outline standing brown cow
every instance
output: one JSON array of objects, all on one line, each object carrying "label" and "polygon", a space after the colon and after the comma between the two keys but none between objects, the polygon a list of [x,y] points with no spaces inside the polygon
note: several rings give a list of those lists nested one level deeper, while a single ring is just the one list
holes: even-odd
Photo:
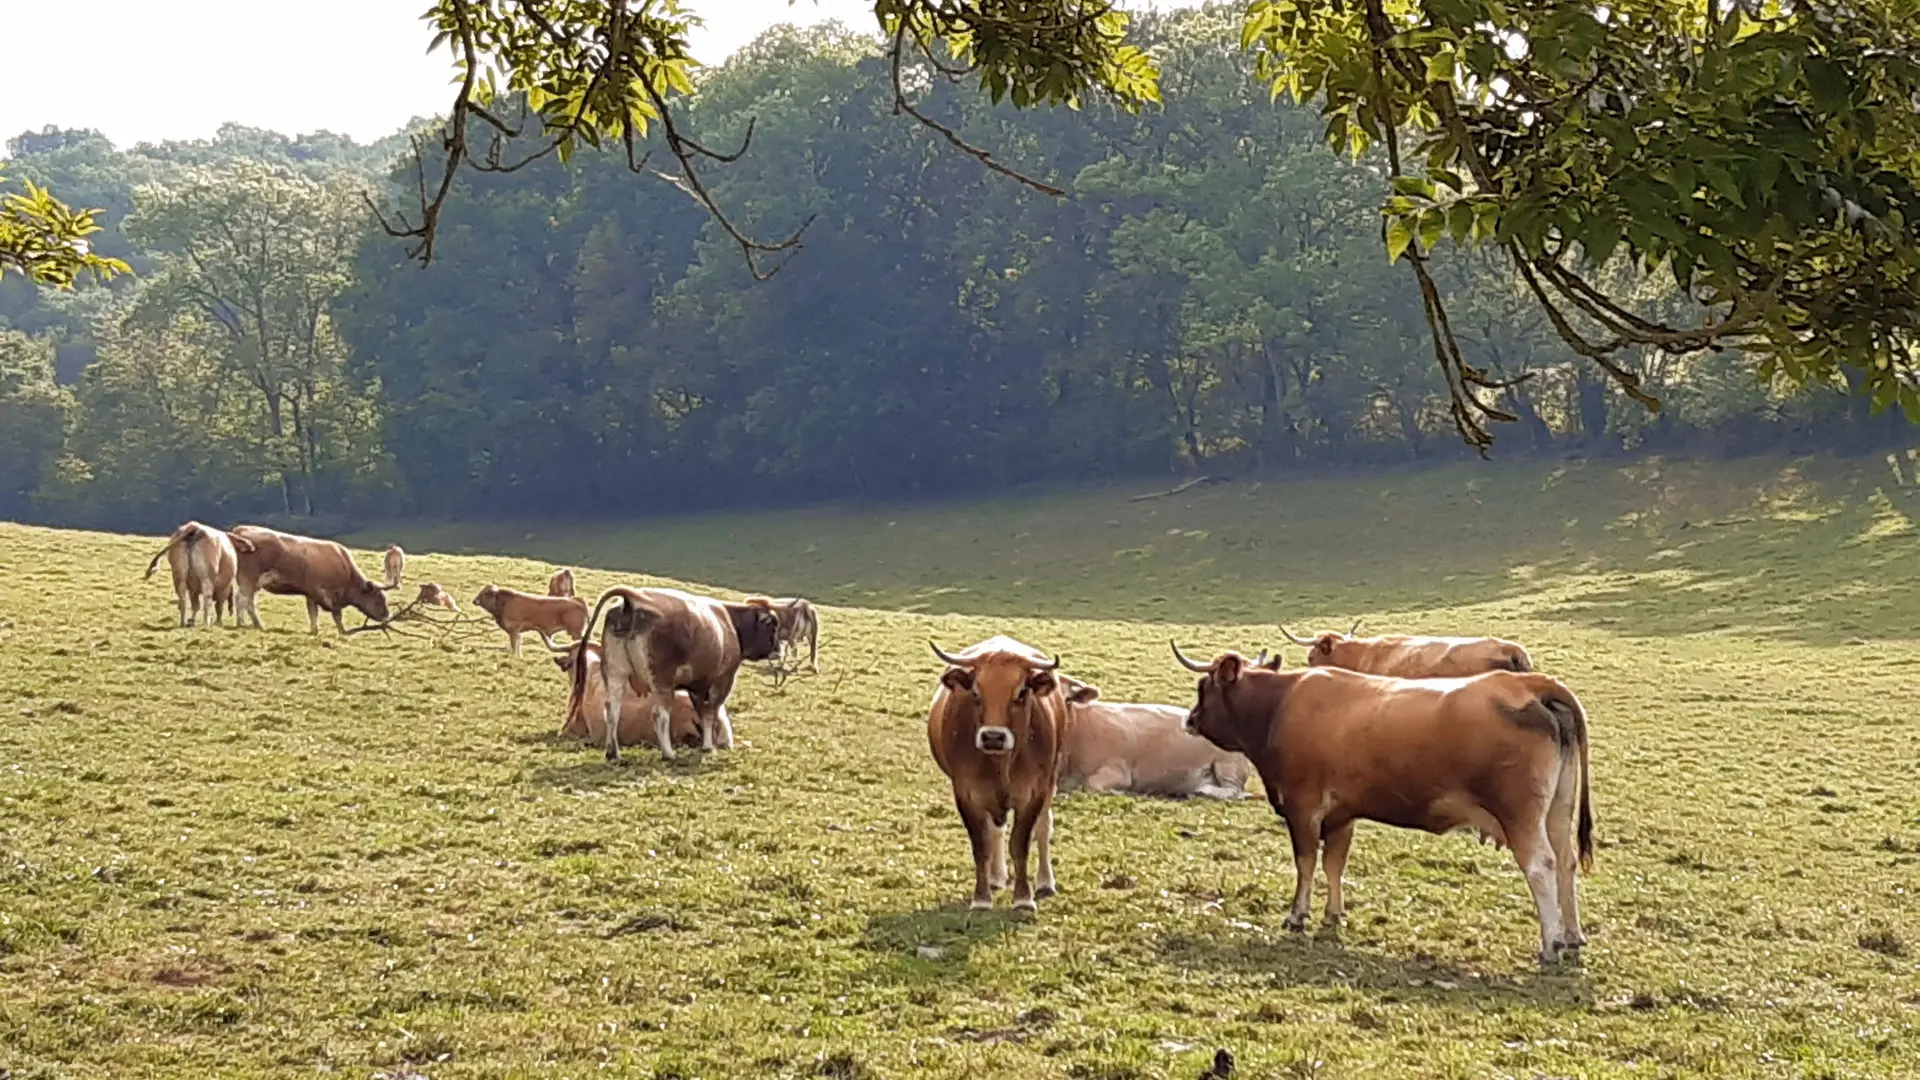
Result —
[{"label": "standing brown cow", "polygon": [[772,598],[761,596],[750,596],[745,602],[750,605],[763,607],[773,612],[779,620],[782,660],[789,651],[797,655],[799,644],[804,640],[809,650],[809,667],[814,674],[819,672],[817,656],[818,618],[811,604],[803,598]]},{"label": "standing brown cow", "polygon": [[406,559],[406,552],[397,544],[390,544],[386,551],[384,560],[385,586],[388,591],[397,590],[403,582]]},{"label": "standing brown cow", "polygon": [[536,633],[551,647],[551,635],[564,631],[577,640],[583,640],[589,609],[586,601],[577,597],[539,596],[489,584],[477,593],[473,600],[474,605],[487,612],[508,635],[510,652],[516,657],[521,655],[521,635],[527,632]]},{"label": "standing brown cow", "polygon": [[619,759],[619,719],[629,685],[641,693],[655,721],[656,741],[664,758],[675,757],[670,734],[670,699],[676,691],[686,691],[694,706],[700,723],[703,751],[732,745],[732,729],[725,707],[743,660],[769,660],[779,650],[777,618],[765,608],[704,597],[672,589],[614,587],[601,594],[576,648],[570,710],[584,699],[588,665],[583,658],[593,627],[605,610],[601,671],[605,693],[605,756],[610,762]]},{"label": "standing brown cow", "polygon": [[[997,635],[953,655],[932,644],[934,654],[947,664],[929,710],[928,739],[934,761],[950,780],[955,804],[967,830],[976,873],[971,907],[991,908],[994,890],[1007,884],[1007,818],[1012,817],[1013,908],[1034,911],[1038,900],[1057,892],[1049,847],[1053,806],[1068,710],[1056,672],[1059,658],[1045,659],[1029,645]],[[1029,851],[1037,843],[1038,883],[1029,880]]]},{"label": "standing brown cow", "polygon": [[354,562],[347,550],[336,542],[280,532],[263,526],[241,525],[232,532],[237,547],[245,540],[253,550],[240,550],[236,578],[239,616],[250,619],[254,627],[264,629],[257,609],[257,592],[301,596],[306,599],[311,632],[318,634],[318,611],[327,610],[341,633],[347,633],[341,615],[350,606],[361,611],[368,619],[385,624],[391,618],[385,589],[369,580]]},{"label": "standing brown cow", "polygon": [[220,622],[226,611],[234,607],[234,596],[239,550],[253,551],[251,541],[237,539],[222,531],[195,521],[189,521],[176,529],[165,546],[150,561],[144,578],[151,579],[162,556],[168,560],[179,611],[179,627],[190,627],[200,621],[209,626]]},{"label": "standing brown cow", "polygon": [[548,595],[558,597],[575,597],[575,588],[574,575],[570,569],[563,568],[551,575],[548,584]]},{"label": "standing brown cow", "polygon": [[1450,679],[1398,679],[1323,667],[1285,673],[1253,664],[1231,651],[1206,664],[1188,659],[1175,644],[1174,655],[1185,668],[1202,674],[1187,727],[1224,749],[1246,754],[1260,773],[1272,805],[1287,825],[1296,863],[1296,892],[1285,926],[1302,929],[1308,917],[1314,867],[1324,839],[1328,923],[1343,916],[1342,878],[1355,824],[1362,819],[1437,833],[1471,828],[1511,848],[1532,893],[1541,931],[1541,962],[1550,963],[1583,945],[1576,893],[1576,867],[1590,867],[1593,851],[1586,713],[1567,686],[1544,674],[1500,672]]},{"label": "standing brown cow", "polygon": [[1531,672],[1534,668],[1527,650],[1515,642],[1493,637],[1454,637],[1386,635],[1363,638],[1352,636],[1359,625],[1357,621],[1346,634],[1327,631],[1312,638],[1299,637],[1281,626],[1281,633],[1291,642],[1309,648],[1307,662],[1310,667],[1336,667],[1370,674],[1406,678],[1464,677],[1491,671]]}]

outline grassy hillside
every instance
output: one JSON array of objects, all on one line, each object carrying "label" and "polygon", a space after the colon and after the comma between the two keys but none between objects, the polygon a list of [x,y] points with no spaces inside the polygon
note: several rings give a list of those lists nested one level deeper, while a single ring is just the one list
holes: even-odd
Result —
[{"label": "grassy hillside", "polygon": [[[410,530],[411,577],[445,584],[464,602],[486,580],[537,588],[550,563],[437,552],[495,547],[580,565],[583,592],[652,572],[714,590],[797,592],[827,600],[821,677],[743,681],[734,709],[740,749],[663,765],[643,751],[610,768],[593,749],[555,739],[565,689],[553,665],[464,643],[307,636],[297,602],[265,598],[268,633],[173,630],[169,588],[138,576],[159,540],[0,526],[0,1068],[9,1076],[552,1076],[1193,1078],[1223,1045],[1248,1077],[1908,1077],[1920,1072],[1920,736],[1916,499],[1869,470],[1773,462],[1720,467],[1477,469],[1370,480],[1226,487],[1134,504],[1123,492],[883,515],[779,514],[617,530]],[[1195,649],[1273,645],[1272,619],[1341,624],[1360,614],[1382,627],[1510,632],[1581,693],[1592,715],[1600,862],[1582,885],[1590,939],[1582,970],[1541,973],[1525,887],[1506,854],[1473,842],[1362,826],[1350,868],[1349,925],[1337,936],[1280,931],[1293,876],[1283,831],[1265,806],[1065,797],[1055,833],[1062,892],[1033,919],[964,910],[971,877],[964,836],[924,744],[923,711],[938,670],[925,638],[958,645],[1001,630],[1063,653],[1066,668],[1121,696],[1186,702],[1192,680],[1165,653],[1170,633]]]}]

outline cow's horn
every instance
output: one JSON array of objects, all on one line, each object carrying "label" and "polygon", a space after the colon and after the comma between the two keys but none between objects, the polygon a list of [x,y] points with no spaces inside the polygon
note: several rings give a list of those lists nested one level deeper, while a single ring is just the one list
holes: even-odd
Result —
[{"label": "cow's horn", "polygon": [[1280,629],[1283,635],[1291,642],[1297,645],[1310,647],[1315,644],[1315,640],[1298,637],[1282,625]]},{"label": "cow's horn", "polygon": [[1185,655],[1174,640],[1170,639],[1169,644],[1176,659],[1185,667],[1191,671],[1205,673],[1211,671],[1211,665],[1197,662]]},{"label": "cow's horn", "polygon": [[1269,651],[1263,648],[1260,653],[1257,659],[1253,661],[1252,667],[1258,667],[1264,664],[1269,657]]},{"label": "cow's horn", "polygon": [[1352,637],[1359,628],[1363,620],[1362,618],[1356,618],[1350,627],[1345,636]]},{"label": "cow's horn", "polygon": [[1036,661],[1031,662],[1031,666],[1037,671],[1051,671],[1055,670],[1059,667],[1060,659],[1056,653],[1050,662],[1043,663]]},{"label": "cow's horn", "polygon": [[935,642],[930,639],[929,643],[936,656],[945,662],[953,666],[964,667],[970,666],[970,662],[947,653]]}]

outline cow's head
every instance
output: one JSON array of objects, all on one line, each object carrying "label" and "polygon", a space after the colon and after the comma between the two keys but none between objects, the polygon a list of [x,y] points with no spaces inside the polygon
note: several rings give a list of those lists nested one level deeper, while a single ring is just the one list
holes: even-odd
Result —
[{"label": "cow's head", "polygon": [[1073,677],[1062,674],[1059,678],[1065,702],[1072,704],[1083,705],[1090,704],[1099,698],[1101,692],[1098,688]]},{"label": "cow's head", "polygon": [[493,615],[498,617],[501,600],[500,590],[494,584],[489,584],[481,589],[474,597],[472,603],[477,607]]},{"label": "cow's head", "polygon": [[548,591],[550,596],[567,597],[575,596],[575,583],[571,570],[563,568],[551,575],[548,585]]},{"label": "cow's head", "polygon": [[735,604],[724,604],[739,641],[741,658],[748,661],[770,660],[780,654],[778,615],[769,607],[749,603]]},{"label": "cow's head", "polygon": [[1248,717],[1237,705],[1244,688],[1244,677],[1250,672],[1278,673],[1281,663],[1280,656],[1269,657],[1265,650],[1252,662],[1232,650],[1207,663],[1195,661],[1186,656],[1175,642],[1170,642],[1175,658],[1190,671],[1202,674],[1197,686],[1195,702],[1182,726],[1187,733],[1200,736],[1224,750],[1245,754],[1260,741],[1254,729],[1264,730],[1268,717]]},{"label": "cow's head", "polygon": [[1039,725],[1057,722],[1061,702],[1057,656],[1049,661],[1008,651],[989,651],[970,657],[957,657],[943,651],[936,643],[930,643],[936,656],[949,665],[940,680],[950,692],[968,696],[974,708],[966,711],[973,721],[972,741],[976,750],[989,755],[1015,754],[1024,739],[1033,738]]},{"label": "cow's head", "polygon": [[[548,644],[553,661],[560,670],[570,674],[573,670],[578,649],[576,643],[563,646]],[[588,642],[585,649],[586,661],[589,678],[593,677],[598,666],[600,655],[600,646]]]},{"label": "cow's head", "polygon": [[1323,632],[1312,638],[1306,638],[1295,635],[1284,627],[1280,627],[1282,634],[1291,642],[1308,648],[1307,666],[1354,666],[1336,662],[1342,646],[1351,640],[1359,628],[1362,620],[1356,619],[1345,634],[1331,631]]},{"label": "cow's head", "polygon": [[363,579],[350,585],[345,596],[346,602],[362,612],[372,622],[384,624],[391,620],[391,612],[386,591],[383,587],[369,580]]}]

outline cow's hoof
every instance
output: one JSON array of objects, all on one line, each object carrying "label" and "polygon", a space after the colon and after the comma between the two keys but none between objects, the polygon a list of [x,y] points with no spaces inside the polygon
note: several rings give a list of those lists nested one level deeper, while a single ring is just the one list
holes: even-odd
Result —
[{"label": "cow's hoof", "polygon": [[1055,885],[1051,883],[1038,885],[1035,890],[1035,897],[1039,899],[1043,899],[1052,897],[1056,895],[1058,891]]},{"label": "cow's hoof", "polygon": [[1583,935],[1576,934],[1571,936],[1563,937],[1560,942],[1560,946],[1563,951],[1577,951],[1583,948],[1587,942]]},{"label": "cow's hoof", "polygon": [[1307,915],[1303,913],[1291,913],[1281,922],[1284,929],[1297,932],[1304,931],[1308,920]]},{"label": "cow's hoof", "polygon": [[1033,896],[1015,898],[1012,904],[1013,909],[1017,911],[1033,912],[1037,911],[1037,902]]},{"label": "cow's hoof", "polygon": [[970,903],[970,909],[975,911],[984,910],[990,910],[993,905],[991,898],[987,898],[975,897]]},{"label": "cow's hoof", "polygon": [[617,750],[608,749],[605,753],[605,760],[609,762],[619,762],[620,756]]},{"label": "cow's hoof", "polygon": [[1344,913],[1338,912],[1330,912],[1325,914],[1323,921],[1323,927],[1330,929],[1337,929],[1343,924],[1344,918]]},{"label": "cow's hoof", "polygon": [[1539,962],[1542,967],[1552,967],[1557,966],[1563,956],[1562,947],[1557,943],[1543,949],[1539,955]]}]

